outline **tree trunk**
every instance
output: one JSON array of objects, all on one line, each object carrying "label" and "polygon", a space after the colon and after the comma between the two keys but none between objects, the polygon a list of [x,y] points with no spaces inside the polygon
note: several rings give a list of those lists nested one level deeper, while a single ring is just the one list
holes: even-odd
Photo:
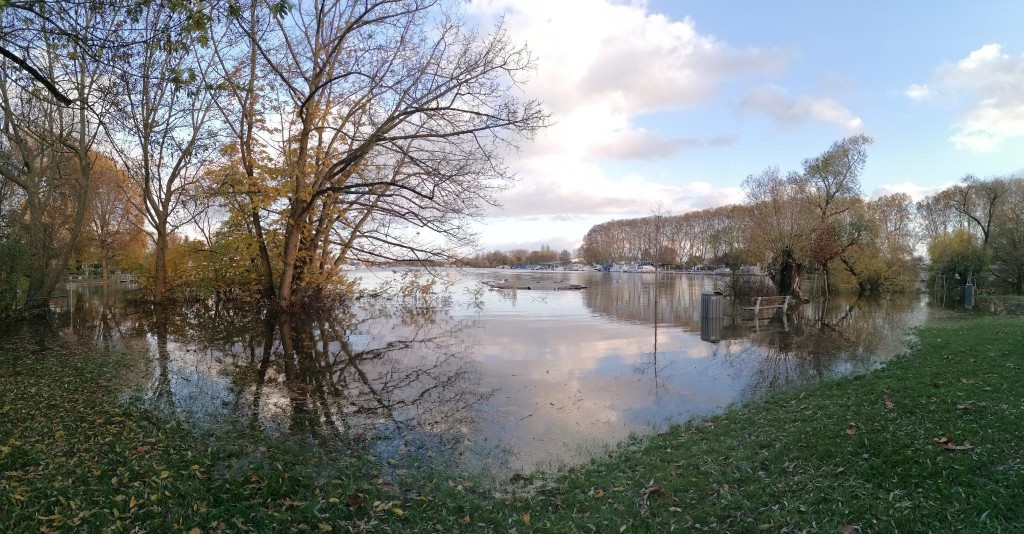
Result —
[{"label": "tree trunk", "polygon": [[771,278],[780,296],[789,295],[801,301],[803,300],[801,288],[802,276],[804,269],[804,264],[797,262],[794,257],[792,249],[786,248],[782,254],[778,261],[777,271],[772,274]]},{"label": "tree trunk", "polygon": [[254,236],[257,241],[261,266],[262,278],[262,296],[266,299],[273,299],[276,295],[272,266],[262,227],[262,224],[258,208],[252,208],[251,214]]},{"label": "tree trunk", "polygon": [[286,307],[290,306],[293,295],[293,289],[299,246],[299,223],[291,222],[286,231],[284,247],[282,258],[283,265],[278,295],[278,300],[281,306]]},{"label": "tree trunk", "polygon": [[166,286],[167,270],[166,257],[168,246],[168,241],[166,231],[158,228],[155,246],[154,295],[154,301],[158,304],[163,302],[166,298]]}]

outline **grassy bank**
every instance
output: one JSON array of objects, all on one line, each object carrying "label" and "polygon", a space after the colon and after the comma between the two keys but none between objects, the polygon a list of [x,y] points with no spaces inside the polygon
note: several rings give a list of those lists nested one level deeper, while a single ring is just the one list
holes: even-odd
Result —
[{"label": "grassy bank", "polygon": [[81,530],[213,531],[282,530],[338,531],[351,529],[446,531],[655,531],[671,529],[730,531],[876,531],[915,530],[1020,531],[1024,526],[1024,323],[1018,317],[951,322],[921,329],[919,347],[879,371],[773,397],[714,418],[677,427],[661,436],[625,443],[609,456],[548,476],[520,478],[494,486],[429,469],[378,473],[370,460],[344,445],[288,441],[238,427],[201,433],[162,414],[120,399],[137,363],[129,354],[94,353],[23,339],[0,348],[0,531]]}]

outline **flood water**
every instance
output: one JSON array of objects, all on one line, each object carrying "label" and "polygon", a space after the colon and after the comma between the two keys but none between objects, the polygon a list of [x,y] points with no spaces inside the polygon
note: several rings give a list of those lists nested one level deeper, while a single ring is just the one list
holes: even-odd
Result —
[{"label": "flood water", "polygon": [[[762,319],[727,304],[725,320],[700,324],[700,297],[723,282],[712,275],[455,270],[441,272],[446,299],[361,299],[349,309],[318,319],[275,318],[258,311],[211,303],[171,313],[132,308],[114,286],[87,286],[77,289],[75,316],[65,328],[71,335],[105,346],[129,348],[148,360],[150,371],[142,388],[144,401],[203,425],[228,418],[277,431],[361,441],[383,459],[446,458],[462,468],[506,473],[583,460],[633,433],[653,434],[676,422],[723,411],[726,407],[784,388],[870,370],[906,348],[909,328],[927,321],[930,311],[925,295],[904,295],[872,300],[843,295],[803,305],[787,316],[762,311]],[[353,273],[366,288],[394,282],[405,272],[361,270]],[[489,289],[482,281],[517,287],[587,286],[583,290]]]}]

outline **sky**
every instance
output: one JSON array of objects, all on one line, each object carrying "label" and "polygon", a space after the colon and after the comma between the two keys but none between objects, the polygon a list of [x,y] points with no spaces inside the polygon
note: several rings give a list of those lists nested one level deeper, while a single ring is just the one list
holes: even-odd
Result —
[{"label": "sky", "polygon": [[900,191],[919,199],[972,174],[982,177],[1016,174],[1024,166],[1024,86],[1024,2],[874,1],[855,3],[778,1],[470,0],[468,13],[485,28],[502,19],[511,38],[529,47],[537,66],[519,90],[522,97],[540,99],[552,117],[552,124],[505,161],[518,178],[514,187],[498,196],[501,206],[489,209],[478,225],[483,250],[549,247],[575,249],[591,226],[608,220],[646,216],[659,206],[673,214],[743,201],[742,179],[773,165],[790,172],[843,137],[864,133],[874,139],[860,183],[867,198]]}]

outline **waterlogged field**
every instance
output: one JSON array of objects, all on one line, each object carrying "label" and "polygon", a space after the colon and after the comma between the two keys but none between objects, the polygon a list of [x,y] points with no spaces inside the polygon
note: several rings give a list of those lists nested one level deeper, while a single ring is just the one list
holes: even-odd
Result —
[{"label": "waterlogged field", "polygon": [[355,271],[363,288],[392,287],[389,298],[364,298],[338,313],[312,318],[273,318],[259,311],[212,303],[181,310],[160,312],[127,306],[114,287],[79,287],[74,315],[60,331],[82,342],[138,354],[143,371],[136,383],[139,401],[201,427],[230,420],[268,431],[363,443],[381,463],[444,459],[463,469],[505,474],[584,460],[631,434],[659,433],[670,424],[723,411],[727,406],[785,388],[870,370],[905,349],[908,328],[925,322],[930,312],[925,297],[914,295],[872,301],[843,296],[806,304],[785,317],[763,312],[760,321],[738,308],[729,306],[722,322],[700,323],[700,294],[724,283],[712,276],[581,272],[521,272],[505,270],[440,271],[436,281],[407,271]]},{"label": "waterlogged field", "polygon": [[[539,322],[549,304],[570,297],[481,290],[470,274],[453,279],[462,291],[423,293],[422,279],[386,301],[371,299],[331,318],[274,320],[256,312],[209,304],[172,314],[134,309],[109,288],[93,287],[79,295],[74,312],[49,323],[3,325],[0,375],[0,531],[353,531],[695,531],[1019,531],[1024,522],[1020,429],[1022,418],[1021,319],[1008,311],[1006,302],[976,306],[974,314],[916,304],[899,314],[893,304],[848,303],[805,324],[807,307],[783,320],[728,319],[695,331],[686,313],[658,310],[656,321],[620,318],[607,328],[647,328],[659,344],[632,357],[638,362],[657,353],[656,375],[617,366],[576,373],[581,386],[596,375],[610,377],[572,402],[596,404],[604,396],[632,400],[622,385],[669,384],[632,405],[681,410],[692,397],[678,395],[683,374],[659,363],[729,362],[737,399],[749,400],[777,390],[763,402],[733,404],[721,414],[684,422],[650,436],[628,438],[594,455],[615,434],[591,432],[590,458],[543,474],[521,468],[545,461],[511,439],[504,457],[486,446],[483,433],[514,427],[530,433],[530,419],[558,421],[557,403],[528,396],[551,378],[554,360],[527,348],[506,358],[503,344],[531,342],[528,330],[487,341],[498,309],[513,317],[526,311]],[[884,363],[867,355],[884,347],[882,330],[850,328],[855,318],[892,326],[901,316],[928,318],[907,352],[866,375],[854,371]],[[592,421],[593,429],[622,428],[629,422],[647,433],[666,423],[618,410],[621,426]],[[712,351],[674,354],[672,340],[699,335]],[[563,426],[549,443],[568,443],[586,430]],[[518,391],[492,367],[501,363],[505,375],[525,373]],[[501,283],[553,284],[561,281],[531,276]],[[549,457],[581,461],[584,456],[538,448]],[[622,310],[623,288],[601,292]],[[657,304],[669,293],[672,282],[658,285]],[[828,343],[832,352],[811,349],[810,339]],[[603,358],[625,360],[623,347]],[[607,327],[601,313],[589,319]]]}]

